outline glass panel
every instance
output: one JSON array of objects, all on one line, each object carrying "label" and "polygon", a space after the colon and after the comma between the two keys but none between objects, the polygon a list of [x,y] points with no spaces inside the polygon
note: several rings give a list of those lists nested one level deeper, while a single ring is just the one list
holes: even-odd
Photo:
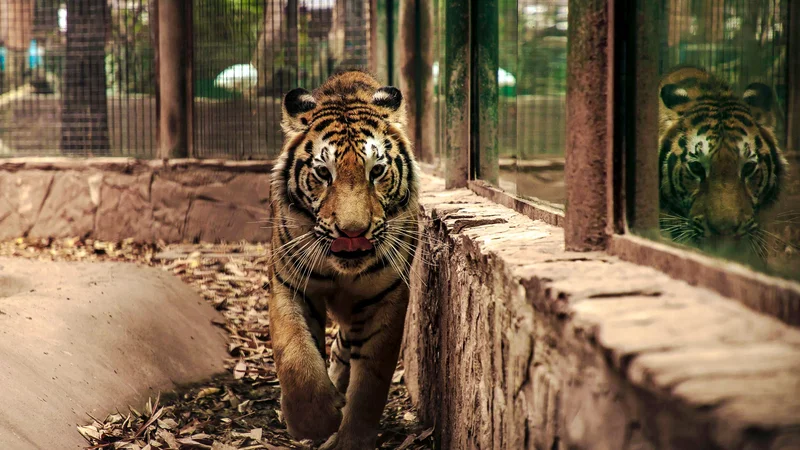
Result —
[{"label": "glass panel", "polygon": [[567,27],[568,0],[500,0],[498,7],[499,28],[498,111],[499,187],[519,196],[563,204],[565,199],[564,170]]},{"label": "glass panel", "polygon": [[[798,130],[798,112],[787,105],[800,84],[788,70],[800,53],[786,49],[800,47],[797,31],[789,31],[800,24],[789,20],[798,14],[789,10],[800,6],[788,0],[663,0],[657,3],[640,0],[638,19],[653,23],[638,23],[636,60],[634,116],[651,117],[648,112],[657,110],[657,124],[641,123],[633,116],[629,123],[636,123],[636,160],[649,162],[638,165],[640,172],[631,175],[637,184],[633,189],[640,196],[644,195],[640,185],[657,176],[659,181],[651,193],[659,196],[659,238],[716,256],[734,260],[775,275],[800,279],[800,183],[796,174],[800,167],[797,146],[789,143],[787,130]],[[633,229],[648,235],[647,227],[633,219]],[[658,148],[658,160],[641,157],[654,148]],[[633,215],[647,203],[638,197]],[[659,79],[658,83],[646,81],[651,74]]]}]

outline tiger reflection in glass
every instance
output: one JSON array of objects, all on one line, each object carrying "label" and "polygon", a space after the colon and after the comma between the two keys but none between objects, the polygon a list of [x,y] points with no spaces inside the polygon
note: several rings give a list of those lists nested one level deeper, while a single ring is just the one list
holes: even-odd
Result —
[{"label": "tiger reflection in glass", "polygon": [[771,87],[761,83],[750,83],[739,98],[728,85],[700,68],[683,66],[674,69],[663,77],[660,84],[659,131],[660,228],[675,241],[707,249],[722,248],[753,251],[761,260],[767,257],[767,233],[759,222],[759,213],[776,202],[785,177],[786,164],[774,132],[776,100]]}]

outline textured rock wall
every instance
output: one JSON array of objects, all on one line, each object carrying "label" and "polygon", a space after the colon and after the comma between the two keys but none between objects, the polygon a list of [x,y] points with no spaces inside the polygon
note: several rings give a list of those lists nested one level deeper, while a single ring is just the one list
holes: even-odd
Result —
[{"label": "textured rock wall", "polygon": [[527,218],[465,190],[441,192],[437,180],[424,180],[425,233],[421,257],[417,262],[404,347],[405,381],[424,421],[435,425],[442,449],[581,449],[604,450],[647,449],[800,449],[800,331],[754,312],[734,301],[674,280],[653,269],[626,263],[600,252],[565,252],[563,230]]},{"label": "textured rock wall", "polygon": [[167,242],[198,241],[212,242],[245,240],[258,242],[269,241],[270,231],[263,222],[268,216],[270,162],[237,162],[210,160],[143,161],[123,158],[80,160],[61,158],[26,158],[0,160],[0,239],[28,236],[33,238],[79,236],[113,241],[131,238],[141,241],[163,240]]}]

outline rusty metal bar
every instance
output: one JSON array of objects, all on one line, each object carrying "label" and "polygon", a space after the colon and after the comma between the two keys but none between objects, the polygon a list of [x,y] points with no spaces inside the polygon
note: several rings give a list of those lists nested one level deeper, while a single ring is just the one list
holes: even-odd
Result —
[{"label": "rusty metal bar", "polygon": [[609,36],[612,31],[609,26],[609,3],[605,0],[573,0],[569,6],[568,30],[567,81],[566,145],[565,176],[566,185],[565,244],[568,250],[585,251],[605,248],[607,240],[606,226],[608,222],[607,161],[607,151],[610,146],[608,124],[613,119],[608,100],[611,95],[609,81],[609,69],[613,64],[609,52]]},{"label": "rusty metal bar", "polygon": [[790,325],[800,326],[800,284],[786,280],[782,280],[757,273],[733,262],[726,262],[695,252],[691,252],[641,237],[629,234],[612,236],[607,252],[626,261],[653,267],[672,277],[685,281],[691,285],[704,287],[715,291],[724,296],[735,299],[754,310],[774,317]]},{"label": "rusty metal bar", "polygon": [[185,74],[185,88],[186,96],[185,100],[186,116],[186,153],[188,157],[195,157],[197,156],[194,150],[194,126],[195,122],[194,117],[194,27],[193,16],[194,18],[193,0],[186,0],[184,4],[184,21],[185,26],[184,30],[185,36],[184,52],[185,56],[184,62]]},{"label": "rusty metal bar", "polygon": [[470,140],[470,91],[471,79],[470,24],[471,6],[469,1],[448,1],[446,5],[445,30],[446,36],[445,40],[446,54],[444,67],[445,117],[445,180],[447,189],[466,187],[469,178]]},{"label": "rusty metal bar", "polygon": [[407,103],[409,121],[408,132],[418,160],[429,163],[433,161],[434,148],[433,144],[434,122],[433,118],[432,49],[432,11],[430,2],[423,0],[400,0],[398,43],[402,43],[398,53],[400,75],[399,84]]},{"label": "rusty metal bar", "polygon": [[159,66],[159,84],[160,92],[159,105],[160,109],[159,124],[159,150],[158,154],[160,158],[184,158],[188,156],[188,127],[187,94],[188,90],[186,77],[187,53],[185,49],[190,24],[186,23],[185,5],[192,0],[174,0],[167,2],[159,2],[158,8]]},{"label": "rusty metal bar", "polygon": [[159,27],[158,0],[149,0],[149,14],[151,23],[150,32],[150,38],[153,51],[153,74],[155,90],[154,96],[155,108],[155,135],[156,153],[160,147],[160,93],[160,77],[159,46]]}]

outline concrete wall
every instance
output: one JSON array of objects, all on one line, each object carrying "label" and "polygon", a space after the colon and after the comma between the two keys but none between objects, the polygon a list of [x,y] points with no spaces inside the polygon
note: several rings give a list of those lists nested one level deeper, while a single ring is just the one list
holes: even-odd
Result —
[{"label": "concrete wall", "polygon": [[404,346],[405,380],[422,419],[435,426],[442,449],[580,449],[603,450],[650,449],[800,449],[800,330],[754,312],[735,301],[672,279],[653,269],[626,263],[600,252],[565,252],[563,230],[527,218],[465,190],[441,192],[441,181],[426,179],[423,255],[427,263],[417,262]]},{"label": "concrete wall", "polygon": [[123,158],[98,158],[87,160],[60,158],[21,158],[0,160],[0,239],[10,239],[22,236],[37,238],[79,236],[115,241],[131,238],[141,241],[181,242],[186,241],[228,242],[242,240],[267,242],[271,235],[266,223],[258,223],[268,217],[270,162],[241,162],[198,160],[143,161]]}]

